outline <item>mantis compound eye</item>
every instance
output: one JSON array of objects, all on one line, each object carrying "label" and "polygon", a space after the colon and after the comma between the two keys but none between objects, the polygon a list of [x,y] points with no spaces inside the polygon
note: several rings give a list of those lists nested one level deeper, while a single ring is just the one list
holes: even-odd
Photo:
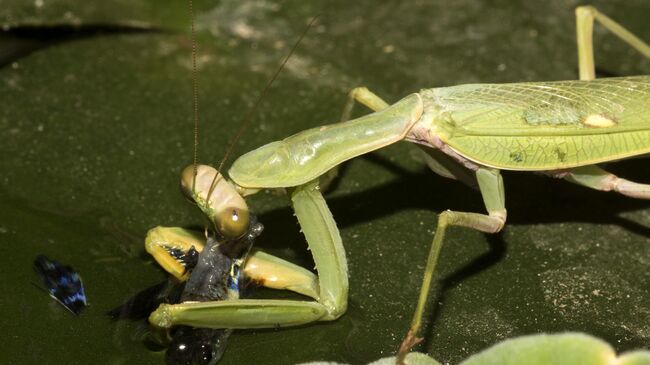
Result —
[{"label": "mantis compound eye", "polygon": [[194,166],[191,165],[182,170],[181,177],[181,191],[187,200],[195,204],[196,204],[193,188],[195,184],[194,181],[196,177],[194,175],[195,170]]},{"label": "mantis compound eye", "polygon": [[236,238],[242,236],[248,230],[250,219],[248,210],[234,207],[227,207],[221,212],[217,214],[215,221],[217,228],[222,235],[227,238]]}]

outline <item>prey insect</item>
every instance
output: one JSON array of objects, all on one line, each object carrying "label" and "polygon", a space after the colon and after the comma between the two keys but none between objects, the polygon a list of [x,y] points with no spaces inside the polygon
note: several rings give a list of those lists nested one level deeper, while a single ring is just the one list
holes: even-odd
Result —
[{"label": "prey insect", "polygon": [[[592,46],[593,24],[595,20],[650,59],[650,46],[592,7],[580,7],[576,10],[580,81],[538,82],[506,84],[477,84],[425,89],[390,105],[364,87],[351,90],[340,123],[307,130],[280,141],[270,143],[240,157],[229,170],[230,181],[209,165],[188,166],[181,177],[184,191],[210,219],[219,235],[236,238],[247,231],[249,212],[243,197],[267,188],[287,188],[294,210],[313,256],[318,274],[317,280],[298,281],[297,269],[287,270],[280,288],[293,290],[311,296],[315,301],[243,299],[195,303],[163,304],[148,318],[153,326],[163,328],[181,325],[210,328],[257,328],[290,326],[337,319],[346,311],[348,280],[346,258],[337,226],[318,187],[327,185],[326,173],[345,161],[402,140],[417,143],[426,153],[427,165],[437,174],[479,187],[487,214],[447,210],[440,214],[428,257],[417,306],[408,332],[398,351],[397,362],[402,364],[409,350],[421,340],[420,331],[431,282],[447,228],[461,225],[487,234],[502,231],[507,218],[502,170],[532,171],[563,179],[593,189],[616,192],[633,198],[650,199],[650,185],[619,178],[595,164],[650,154],[650,75],[596,80]],[[159,263],[175,276],[183,275],[164,248],[165,243],[155,243],[151,252]],[[350,121],[349,117],[355,101],[376,112]],[[315,291],[299,290],[308,283]]]}]

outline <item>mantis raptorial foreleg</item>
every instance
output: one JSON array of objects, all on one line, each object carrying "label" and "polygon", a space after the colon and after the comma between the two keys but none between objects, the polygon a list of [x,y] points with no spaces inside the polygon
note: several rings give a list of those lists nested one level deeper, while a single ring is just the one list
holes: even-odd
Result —
[{"label": "mantis raptorial foreleg", "polygon": [[251,253],[248,255],[244,269],[244,276],[248,279],[268,288],[283,290],[290,290],[310,297],[316,300],[320,298],[318,278],[311,272],[302,267],[277,257],[258,250],[253,249]]},{"label": "mantis raptorial foreleg", "polygon": [[163,227],[159,226],[149,230],[145,239],[145,249],[156,261],[163,269],[180,281],[184,281],[189,278],[189,274],[186,269],[181,263],[179,258],[189,252],[192,248],[198,252],[203,250],[205,239],[198,232],[187,230],[180,227]]},{"label": "mantis raptorial foreleg", "polygon": [[320,320],[333,320],[341,316],[347,310],[348,288],[348,268],[344,249],[337,225],[321,193],[316,180],[291,189],[291,199],[293,207],[314,259],[319,278],[320,292],[319,302],[327,309],[327,314]]},{"label": "mantis raptorial foreleg", "polygon": [[[319,294],[318,281],[316,275],[300,266],[261,251],[254,249],[248,255],[243,269],[245,277],[266,287],[275,289],[290,290],[319,300]],[[189,278],[189,274],[182,262],[188,259],[193,250],[196,255],[203,251],[205,238],[201,233],[179,227],[163,227],[159,226],[149,230],[145,240],[145,248],[163,269],[180,281],[184,281]]]},{"label": "mantis raptorial foreleg", "polygon": [[[150,323],[158,327],[167,328],[177,325],[186,325],[194,327],[219,328],[265,328],[301,325],[319,320],[334,320],[344,313],[347,306],[347,297],[348,285],[346,260],[338,229],[316,183],[312,181],[291,190],[291,199],[295,212],[314,258],[319,277],[319,290],[315,298],[318,302],[283,300],[231,300],[211,302],[190,302],[170,305],[164,303],[150,315]],[[291,289],[292,283],[286,283],[283,288]]]},{"label": "mantis raptorial foreleg", "polygon": [[446,230],[450,226],[460,226],[474,229],[486,233],[497,233],[504,227],[507,215],[505,207],[505,199],[503,181],[499,171],[494,169],[480,167],[475,173],[488,215],[475,213],[460,212],[448,210],[443,212],[439,215],[437,226],[428,256],[417,306],[407,336],[401,344],[397,357],[397,363],[402,364],[405,357],[412,347],[421,341],[418,337],[424,311],[433,277]]}]

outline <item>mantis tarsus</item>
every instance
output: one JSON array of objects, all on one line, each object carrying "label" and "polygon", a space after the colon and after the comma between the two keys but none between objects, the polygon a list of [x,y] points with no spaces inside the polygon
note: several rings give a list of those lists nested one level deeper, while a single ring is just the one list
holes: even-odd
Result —
[{"label": "mantis tarsus", "polygon": [[[487,233],[499,233],[506,221],[505,197],[500,170],[537,171],[597,190],[613,191],[636,198],[650,199],[650,186],[622,179],[599,168],[596,164],[650,153],[650,112],[647,107],[650,96],[650,76],[607,79],[596,79],[591,37],[594,19],[650,59],[650,46],[592,7],[580,7],[576,10],[580,81],[464,85],[446,88],[428,89],[409,96],[391,106],[364,87],[353,89],[343,113],[342,123],[301,132],[284,140],[266,145],[239,158],[229,172],[231,183],[209,166],[186,169],[181,180],[185,191],[207,215],[222,236],[238,236],[247,228],[248,209],[242,197],[266,188],[288,188],[293,206],[314,257],[318,278],[288,263],[270,258],[265,272],[250,271],[250,275],[266,282],[270,274],[280,279],[276,288],[289,289],[313,297],[315,301],[246,300],[163,305],[151,315],[150,321],[154,326],[166,328],[180,324],[198,327],[231,328],[256,328],[289,326],[339,318],[346,310],[348,282],[345,256],[338,230],[319,189],[320,177],[344,161],[404,139],[426,147],[428,164],[437,174],[479,186],[488,214],[448,211],[440,214],[428,258],[418,304],[410,329],[399,350],[397,360],[400,364],[412,347],[420,341],[419,332],[432,278],[446,229],[451,226],[463,226]],[[148,241],[149,250],[168,271],[182,279],[183,273],[168,260],[166,252],[158,242]],[[367,106],[376,113],[352,120],[348,120],[355,101]]]}]

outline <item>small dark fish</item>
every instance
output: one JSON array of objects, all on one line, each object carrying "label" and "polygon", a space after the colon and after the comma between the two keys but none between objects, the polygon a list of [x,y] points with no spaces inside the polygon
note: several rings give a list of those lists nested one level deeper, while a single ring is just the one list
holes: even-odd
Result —
[{"label": "small dark fish", "polygon": [[77,272],[69,266],[65,266],[55,260],[51,260],[43,255],[38,255],[34,262],[34,270],[40,278],[50,296],[74,314],[79,315],[82,310],[87,306],[87,299],[84,290],[81,278]]}]

